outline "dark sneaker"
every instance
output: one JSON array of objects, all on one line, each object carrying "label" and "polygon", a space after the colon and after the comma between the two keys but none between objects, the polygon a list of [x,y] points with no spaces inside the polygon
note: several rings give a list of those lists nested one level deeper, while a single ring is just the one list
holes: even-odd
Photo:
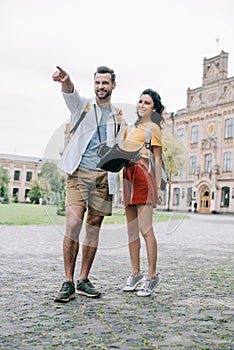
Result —
[{"label": "dark sneaker", "polygon": [[133,275],[129,276],[127,280],[126,285],[122,290],[125,291],[134,291],[136,288],[142,281],[144,277],[143,278],[143,274],[138,274],[140,275]]},{"label": "dark sneaker", "polygon": [[71,282],[71,281],[67,281],[63,283],[61,288],[57,296],[54,301],[57,302],[68,302],[73,299],[75,298],[75,290],[74,283]]},{"label": "dark sneaker", "polygon": [[89,279],[85,279],[81,281],[82,282],[77,281],[77,289],[76,293],[82,295],[86,296],[87,297],[93,298],[97,298],[101,296],[101,293],[96,290],[94,286],[90,281]]},{"label": "dark sneaker", "polygon": [[145,281],[142,285],[140,289],[137,293],[137,296],[149,296],[158,285],[160,283],[161,279],[161,276],[158,272],[156,278],[157,279],[151,280],[146,279]]}]

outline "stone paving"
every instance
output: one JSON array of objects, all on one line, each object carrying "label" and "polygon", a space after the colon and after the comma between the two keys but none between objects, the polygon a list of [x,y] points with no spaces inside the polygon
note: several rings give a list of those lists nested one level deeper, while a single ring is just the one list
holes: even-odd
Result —
[{"label": "stone paving", "polygon": [[[102,298],[93,300],[80,296],[66,304],[54,303],[53,299],[60,287],[64,277],[62,254],[62,243],[64,227],[55,225],[45,226],[0,226],[1,241],[0,252],[1,273],[0,324],[0,349],[40,350],[61,349],[71,350],[76,349],[139,349],[143,350],[158,349],[200,349],[205,350],[234,349],[233,276],[234,216],[190,214],[189,219],[158,222],[155,226],[158,243],[158,270],[163,276],[162,282],[150,297],[140,298],[134,293],[124,293],[121,289],[130,271],[130,267],[127,246],[126,225],[104,225],[102,229],[99,249],[90,276],[96,287],[104,293]],[[142,241],[142,271],[146,272],[146,259],[144,243]],[[77,274],[80,263],[80,254],[77,263]]]}]

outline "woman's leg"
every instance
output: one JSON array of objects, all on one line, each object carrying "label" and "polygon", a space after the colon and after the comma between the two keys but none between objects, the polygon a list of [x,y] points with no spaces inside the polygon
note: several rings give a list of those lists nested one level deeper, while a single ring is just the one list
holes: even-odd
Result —
[{"label": "woman's leg", "polygon": [[125,208],[126,217],[127,221],[128,237],[128,244],[130,257],[132,268],[132,274],[135,275],[139,275],[140,273],[140,243],[139,230],[137,214],[137,207],[134,205],[130,205]]},{"label": "woman's leg", "polygon": [[138,220],[139,228],[140,231],[145,241],[147,254],[148,264],[148,274],[147,278],[151,280],[156,278],[156,273],[157,251],[157,242],[154,234],[153,227],[152,219],[153,217],[153,209],[152,205],[137,205]]}]

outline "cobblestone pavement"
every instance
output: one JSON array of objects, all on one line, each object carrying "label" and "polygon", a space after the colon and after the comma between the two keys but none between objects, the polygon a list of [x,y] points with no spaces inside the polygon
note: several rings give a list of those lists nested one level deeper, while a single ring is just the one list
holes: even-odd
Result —
[{"label": "cobblestone pavement", "polygon": [[[234,216],[190,214],[190,219],[172,220],[168,223],[158,222],[155,226],[158,242],[159,253],[158,258],[158,271],[162,273],[162,282],[150,297],[140,298],[134,293],[125,293],[121,290],[130,271],[127,244],[126,225],[105,225],[102,229],[99,249],[90,276],[96,287],[104,293],[102,298],[93,300],[80,296],[65,305],[52,302],[64,279],[62,252],[63,226],[0,226],[1,235],[0,258],[1,265],[0,332],[0,349],[44,350],[55,349],[140,349],[144,350],[157,349],[200,349],[204,350],[233,349],[234,320],[233,313],[233,274]],[[146,258],[144,246],[142,241],[142,270],[146,272]],[[80,254],[77,263],[77,274],[80,263]]]}]

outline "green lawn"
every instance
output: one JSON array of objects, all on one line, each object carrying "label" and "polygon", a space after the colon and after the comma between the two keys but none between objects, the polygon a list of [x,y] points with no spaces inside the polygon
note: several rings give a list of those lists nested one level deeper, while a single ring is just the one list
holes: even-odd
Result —
[{"label": "green lawn", "polygon": [[49,206],[30,204],[13,203],[11,204],[0,204],[0,225],[18,225],[41,224],[51,224],[55,223],[57,224],[61,224],[65,223],[65,217],[56,215],[57,208],[54,206]]},{"label": "green lawn", "polygon": [[[48,205],[42,206],[44,205],[27,204],[13,203],[11,204],[0,204],[0,225],[28,225],[30,224],[35,225],[39,224],[43,225],[48,224],[65,224],[65,216],[59,216],[56,214],[57,210],[57,206]],[[185,214],[178,213],[172,212],[166,212],[154,211],[154,222],[165,221],[181,221],[182,219],[187,218]],[[113,215],[109,217],[104,217],[104,224],[125,224],[126,220],[123,208],[113,208]]]}]

